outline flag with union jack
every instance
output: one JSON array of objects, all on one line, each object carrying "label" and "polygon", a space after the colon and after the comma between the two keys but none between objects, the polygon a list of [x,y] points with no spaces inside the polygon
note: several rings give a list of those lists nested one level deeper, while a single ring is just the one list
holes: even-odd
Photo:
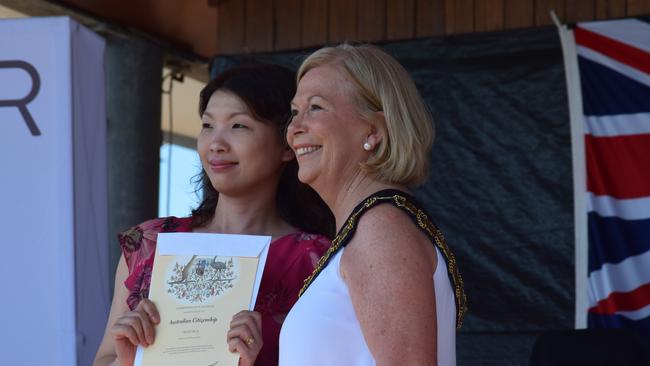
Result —
[{"label": "flag with union jack", "polygon": [[573,29],[582,103],[579,115],[582,124],[583,160],[586,177],[582,192],[576,191],[576,195],[583,194],[586,212],[576,214],[586,215],[586,251],[587,259],[584,287],[576,289],[586,291],[586,325],[591,328],[633,328],[650,335],[650,23],[643,19],[623,19],[606,21],[579,23]]}]

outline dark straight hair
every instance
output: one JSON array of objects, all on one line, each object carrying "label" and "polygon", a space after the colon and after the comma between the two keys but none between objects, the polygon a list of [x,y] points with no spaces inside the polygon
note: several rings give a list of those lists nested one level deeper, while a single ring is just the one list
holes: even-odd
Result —
[{"label": "dark straight hair", "polygon": [[[285,67],[268,64],[250,64],[230,68],[219,75],[205,86],[200,93],[199,113],[202,118],[211,97],[218,90],[229,92],[235,95],[244,102],[255,119],[276,127],[279,140],[287,147],[285,132],[290,118],[290,104],[296,90],[295,74]],[[284,165],[278,185],[276,203],[280,216],[288,223],[307,232],[325,235],[330,239],[334,236],[335,225],[334,218],[330,210],[314,190],[299,181],[297,176],[298,166],[294,159]],[[192,225],[197,228],[212,220],[220,193],[214,189],[204,169],[196,176],[202,195],[202,200],[198,207],[192,211]]]}]

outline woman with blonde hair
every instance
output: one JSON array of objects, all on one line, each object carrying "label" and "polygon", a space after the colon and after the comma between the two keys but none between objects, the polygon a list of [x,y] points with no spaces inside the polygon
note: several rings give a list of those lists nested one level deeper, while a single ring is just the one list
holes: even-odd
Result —
[{"label": "woman with blonde hair", "polygon": [[421,183],[426,178],[429,152],[433,139],[432,119],[411,78],[399,63],[374,45],[344,45],[323,48],[308,56],[299,69],[297,92],[292,102],[292,119],[287,131],[288,142],[296,154],[299,166],[298,178],[317,192],[334,213],[338,234],[301,291],[301,296],[290,312],[282,328],[280,339],[280,365],[455,365],[455,334],[466,310],[466,299],[455,259],[441,233],[421,206],[409,192],[409,188]]}]

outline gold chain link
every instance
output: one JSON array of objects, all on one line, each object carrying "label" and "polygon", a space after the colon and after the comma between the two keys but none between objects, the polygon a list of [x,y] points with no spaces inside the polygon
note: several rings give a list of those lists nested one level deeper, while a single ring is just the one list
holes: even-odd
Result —
[{"label": "gold chain link", "polygon": [[446,262],[448,271],[452,278],[454,285],[457,308],[457,328],[461,328],[464,315],[467,311],[467,296],[464,291],[464,285],[462,277],[459,272],[455,257],[447,245],[442,233],[428,217],[425,212],[419,209],[404,196],[398,195],[390,196],[377,196],[368,198],[361,207],[352,214],[348,219],[345,225],[332,241],[332,245],[319,260],[316,267],[310,276],[304,280],[304,284],[299,293],[300,298],[323,268],[331,256],[339,251],[342,242],[348,237],[350,233],[356,225],[359,215],[367,209],[373,206],[379,201],[394,201],[395,205],[408,212],[410,215],[415,216],[418,226],[425,231],[447,260]]}]

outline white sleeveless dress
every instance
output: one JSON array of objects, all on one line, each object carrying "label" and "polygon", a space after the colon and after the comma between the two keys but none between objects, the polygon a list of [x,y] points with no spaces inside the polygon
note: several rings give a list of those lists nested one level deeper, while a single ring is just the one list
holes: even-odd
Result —
[{"label": "white sleeveless dress", "polygon": [[[282,326],[279,344],[279,366],[358,366],[375,365],[375,361],[367,346],[359,323],[355,315],[347,287],[340,274],[340,261],[345,248],[341,248],[292,308]],[[435,292],[437,316],[437,349],[439,366],[452,366],[456,364],[455,338],[456,334],[456,307],[454,295],[443,256],[436,247],[438,262],[433,278]]]}]

